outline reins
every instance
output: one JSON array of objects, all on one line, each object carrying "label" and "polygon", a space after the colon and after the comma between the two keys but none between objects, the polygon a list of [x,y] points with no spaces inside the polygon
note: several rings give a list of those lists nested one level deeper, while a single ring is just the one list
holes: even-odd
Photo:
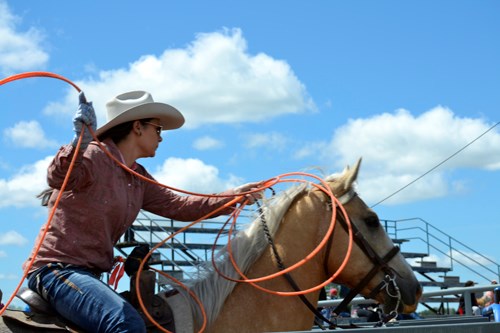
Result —
[{"label": "reins", "polygon": [[[274,243],[273,237],[269,231],[268,225],[262,210],[261,205],[257,202],[258,209],[261,217],[260,222],[267,240],[271,248],[273,256],[275,257],[278,268],[281,271],[286,268],[282,260]],[[336,325],[329,320],[330,319],[324,317],[322,313],[302,294],[298,295],[298,297],[315,316],[315,321],[317,325],[324,329],[320,321],[326,322],[330,325]],[[301,291],[301,289],[298,285],[293,278],[290,273],[285,273],[284,277],[292,288],[293,290],[297,291]],[[333,237],[333,233],[326,244],[328,249],[330,244]]]},{"label": "reins", "polygon": [[[371,292],[368,298],[374,298],[378,292],[385,288],[388,295],[398,300],[394,310],[391,311],[389,315],[382,319],[374,326],[381,326],[398,315],[397,310],[399,306],[401,296],[395,280],[393,269],[388,266],[388,262],[399,252],[399,247],[395,246],[383,257],[379,256],[354,223],[347,222],[341,211],[337,214],[332,214],[333,216],[337,215],[337,218],[343,228],[347,231],[351,228],[354,233],[354,240],[371,261],[374,264],[372,268],[366,275],[348,294],[343,300],[333,311],[337,315],[344,310],[347,306],[361,291],[378,272],[382,270],[386,274],[384,280],[379,283]],[[257,206],[261,214],[261,224],[269,244],[277,266],[280,271],[284,271],[286,268],[279,254],[269,230],[260,205]],[[315,316],[315,321],[321,329],[325,329],[320,321],[327,323],[331,329],[338,326],[320,313],[318,310],[303,294],[299,294],[300,299]],[[333,241],[333,232],[329,237],[326,246],[326,251],[323,264],[326,275],[330,276],[328,265],[329,257]],[[352,188],[346,193],[338,198],[339,204],[346,204],[357,195]],[[288,272],[283,275],[289,284],[297,293],[302,290]],[[392,295],[389,289],[391,284],[397,295]],[[335,205],[335,211],[339,210],[339,206]]]},{"label": "reins", "polygon": [[[340,304],[336,306],[333,312],[338,316],[347,306],[373,278],[379,271],[383,271],[385,274],[384,280],[379,283],[366,298],[374,298],[382,289],[386,288],[388,295],[397,299],[397,303],[395,309],[391,311],[389,315],[382,319],[376,325],[380,326],[392,319],[396,317],[401,297],[398,286],[395,281],[395,272],[388,264],[391,259],[399,253],[400,249],[398,246],[393,246],[385,256],[380,257],[359,230],[355,224],[351,223],[350,225],[354,232],[354,240],[373,263],[373,267],[357,285],[345,296]],[[346,228],[347,224],[340,213],[339,215],[339,221],[342,227]],[[389,290],[389,285],[391,284],[395,290],[397,295],[392,296]],[[324,264],[326,269],[328,269],[326,265],[330,251],[329,248],[326,253]]]}]

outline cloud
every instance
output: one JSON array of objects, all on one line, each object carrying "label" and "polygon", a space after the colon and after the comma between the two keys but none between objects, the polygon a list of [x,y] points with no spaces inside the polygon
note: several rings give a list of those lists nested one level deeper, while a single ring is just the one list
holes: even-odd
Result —
[{"label": "cloud", "polygon": [[494,265],[496,266],[494,257],[486,256],[475,252],[465,251],[452,250],[450,256],[454,258],[458,262],[462,265],[466,267],[481,266],[486,267]]},{"label": "cloud", "polygon": [[0,280],[18,280],[19,278],[19,276],[15,274],[0,274]]},{"label": "cloud", "polygon": [[16,245],[20,246],[25,245],[28,241],[27,239],[17,232],[13,230],[12,230],[5,233],[0,233],[0,245]]},{"label": "cloud", "polygon": [[[299,156],[322,155],[322,159],[325,163],[338,169],[354,163],[360,157],[364,157],[359,179],[359,188],[365,201],[374,203],[390,195],[415,180],[469,143],[493,125],[480,118],[465,118],[457,116],[448,108],[438,106],[417,116],[402,108],[392,113],[384,113],[367,118],[351,119],[344,125],[336,129],[331,140],[323,144],[318,142],[300,150],[295,154]],[[451,179],[450,172],[456,169],[472,168],[487,170],[500,170],[500,132],[493,130],[444,164],[385,202],[391,204],[416,201],[440,197],[454,193],[464,192],[466,181]]]},{"label": "cloud", "polygon": [[168,158],[156,171],[153,175],[158,182],[175,188],[198,193],[211,193],[220,192],[236,186],[242,184],[242,179],[233,175],[229,175],[226,180],[219,176],[219,170],[215,167],[211,165],[207,165],[202,161],[198,159],[194,159]]},{"label": "cloud", "polygon": [[10,128],[4,129],[4,135],[8,141],[19,147],[30,148],[55,148],[59,146],[59,144],[53,140],[47,139],[43,130],[39,123],[35,121],[21,121]]},{"label": "cloud", "polygon": [[[123,68],[101,71],[97,78],[74,82],[83,89],[87,97],[94,102],[100,125],[104,122],[104,104],[115,95],[131,90],[146,90],[152,93],[155,101],[167,102],[178,108],[186,118],[185,126],[192,128],[208,124],[228,124],[266,121],[285,114],[296,114],[315,110],[316,108],[305,87],[298,79],[286,61],[274,59],[263,53],[254,55],[248,53],[246,42],[240,29],[226,29],[220,32],[198,34],[193,42],[183,49],[167,49],[159,56],[145,55],[130,64],[127,68]],[[65,101],[52,103],[45,109],[44,113],[73,113],[75,106],[75,92],[66,95]]]},{"label": "cloud", "polygon": [[224,143],[212,137],[208,136],[204,136],[195,140],[193,144],[193,147],[198,150],[208,150],[220,148],[224,146]]},{"label": "cloud", "polygon": [[257,133],[249,134],[244,136],[245,142],[245,147],[254,149],[263,147],[268,149],[280,151],[287,147],[287,142],[289,141],[287,137],[280,133],[274,132],[268,133]]},{"label": "cloud", "polygon": [[437,267],[452,267],[456,270],[459,265],[468,269],[472,269],[478,271],[486,271],[486,275],[490,275],[492,271],[487,272],[490,269],[496,269],[495,258],[478,254],[474,252],[459,250],[453,250],[442,254],[430,254],[423,258],[408,258],[407,261],[411,266],[421,266],[420,261],[424,260],[426,262],[435,262]]},{"label": "cloud", "polygon": [[21,71],[32,69],[39,69],[45,66],[49,58],[48,54],[42,49],[41,44],[44,40],[44,36],[39,30],[32,28],[25,32],[17,31],[16,26],[20,19],[11,13],[7,3],[4,1],[0,0],[0,72],[6,75]]},{"label": "cloud", "polygon": [[304,145],[293,152],[292,155],[294,159],[303,159],[316,156],[318,153],[322,152],[327,148],[328,144],[327,142],[323,142],[320,141],[316,142],[309,142]]},{"label": "cloud", "polygon": [[0,208],[12,206],[18,207],[35,206],[40,206],[40,202],[35,196],[47,187],[46,179],[47,169],[48,166],[53,157],[49,156],[42,160],[38,161],[31,165],[24,166],[10,179],[0,179]]}]

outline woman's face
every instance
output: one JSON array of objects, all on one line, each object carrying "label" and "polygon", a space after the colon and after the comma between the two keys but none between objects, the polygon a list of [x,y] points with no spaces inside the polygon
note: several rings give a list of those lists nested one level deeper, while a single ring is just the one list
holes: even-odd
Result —
[{"label": "woman's face", "polygon": [[159,144],[162,140],[161,134],[162,128],[159,119],[153,119],[147,122],[142,123],[143,131],[142,129],[142,134],[139,138],[138,142],[141,149],[143,153],[143,157],[154,157]]}]

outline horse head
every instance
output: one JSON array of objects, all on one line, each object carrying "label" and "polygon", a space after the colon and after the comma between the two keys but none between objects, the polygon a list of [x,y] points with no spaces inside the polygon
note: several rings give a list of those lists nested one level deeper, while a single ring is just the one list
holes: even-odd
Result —
[{"label": "horse head", "polygon": [[[351,255],[345,267],[335,281],[354,290],[353,297],[357,291],[367,298],[371,298],[384,305],[384,312],[410,313],[415,311],[422,292],[422,288],[410,266],[389,237],[380,222],[376,213],[366,205],[354,190],[353,185],[357,178],[361,162],[360,158],[353,168],[347,167],[339,177],[330,177],[326,179],[333,193],[341,202],[347,213],[352,226],[353,240]],[[326,264],[329,272],[335,272],[341,265],[342,256],[330,252],[335,251],[347,250],[349,242],[347,225],[341,211],[337,209],[337,221],[341,222],[339,226],[336,226],[332,238],[333,247],[328,248],[325,255],[328,259]]]}]

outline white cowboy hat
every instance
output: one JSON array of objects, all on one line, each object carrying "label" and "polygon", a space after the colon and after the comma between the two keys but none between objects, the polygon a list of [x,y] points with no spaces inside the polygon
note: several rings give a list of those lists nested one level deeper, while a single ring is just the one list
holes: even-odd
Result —
[{"label": "white cowboy hat", "polygon": [[152,118],[159,118],[163,130],[180,128],[184,123],[184,117],[177,109],[167,104],[154,102],[150,93],[143,91],[133,91],[118,95],[106,104],[107,112],[107,122],[96,130],[96,135],[98,136],[115,126],[130,121]]}]

